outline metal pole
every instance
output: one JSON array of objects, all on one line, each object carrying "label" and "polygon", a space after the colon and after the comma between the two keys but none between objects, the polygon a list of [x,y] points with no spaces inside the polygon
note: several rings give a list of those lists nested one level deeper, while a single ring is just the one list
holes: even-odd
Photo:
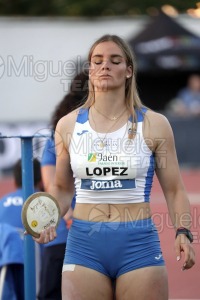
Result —
[{"label": "metal pole", "polygon": [[[13,136],[4,135],[0,133],[0,140],[6,138],[21,138],[21,143],[22,177],[23,197],[24,201],[32,194],[34,193],[33,165],[33,155],[32,142],[33,138],[49,138],[52,134],[38,134],[30,136],[23,136],[19,135]],[[24,236],[24,282],[25,300],[36,300],[36,276],[35,253],[35,243],[30,235]]]},{"label": "metal pole", "polygon": [[[24,282],[25,296],[25,300],[36,300],[36,282],[35,273],[36,275],[35,268],[35,245],[33,240],[30,235],[26,235],[24,243]],[[32,141],[32,137],[21,137],[21,141],[22,163],[22,177],[23,197],[25,201],[30,195],[34,193],[34,188],[33,165],[33,158]]]}]

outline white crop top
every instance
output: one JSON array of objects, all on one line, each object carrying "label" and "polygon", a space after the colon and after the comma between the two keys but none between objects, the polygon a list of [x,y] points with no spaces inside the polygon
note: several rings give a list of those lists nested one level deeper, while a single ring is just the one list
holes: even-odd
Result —
[{"label": "white crop top", "polygon": [[[121,128],[116,131],[107,134],[97,133],[91,128],[88,117],[89,109],[81,109],[78,114],[69,149],[71,160],[71,166],[75,180],[76,198],[76,203],[94,203],[98,204],[102,203],[117,204],[134,203],[149,202],[154,172],[154,155],[145,142],[142,131],[142,125],[146,109],[143,108],[142,111],[137,111],[137,133],[133,140],[128,139],[128,132],[132,126],[132,118]],[[101,146],[104,142],[104,147]]]}]

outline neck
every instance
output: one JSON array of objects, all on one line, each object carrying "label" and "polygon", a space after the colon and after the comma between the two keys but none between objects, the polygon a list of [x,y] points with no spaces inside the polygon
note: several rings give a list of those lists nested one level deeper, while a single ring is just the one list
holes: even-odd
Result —
[{"label": "neck", "polygon": [[114,93],[110,91],[103,93],[105,92],[95,93],[95,101],[94,106],[100,111],[108,116],[114,116],[118,114],[124,110],[126,106],[125,102],[125,98],[124,93],[119,94],[118,92],[116,93]]}]

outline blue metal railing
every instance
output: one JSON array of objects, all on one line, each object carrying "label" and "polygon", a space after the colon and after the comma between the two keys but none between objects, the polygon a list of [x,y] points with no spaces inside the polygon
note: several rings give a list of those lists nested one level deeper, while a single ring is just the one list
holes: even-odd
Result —
[{"label": "blue metal railing", "polygon": [[[50,137],[50,135],[46,135],[18,136],[5,136],[1,134],[0,138],[17,138],[21,139],[21,146],[22,168],[22,179],[23,197],[25,201],[30,195],[34,193],[33,165],[33,146],[32,144],[33,138]],[[30,235],[26,235],[24,239],[24,284],[25,300],[36,300],[36,282],[35,249],[35,245],[34,241]]]}]

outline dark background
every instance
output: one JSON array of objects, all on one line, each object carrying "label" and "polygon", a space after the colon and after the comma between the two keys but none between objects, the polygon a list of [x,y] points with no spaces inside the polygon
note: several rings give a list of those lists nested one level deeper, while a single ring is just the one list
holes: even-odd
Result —
[{"label": "dark background", "polygon": [[[159,10],[157,15],[150,18],[144,29],[139,32],[139,33],[128,41],[135,55],[138,71],[137,80],[139,93],[143,102],[148,106],[156,110],[164,110],[169,101],[176,97],[176,95],[179,90],[187,85],[187,80],[190,75],[195,73],[200,74],[200,37],[196,35],[180,25],[175,18],[169,16],[161,10]],[[166,60],[168,62],[163,64]]]},{"label": "dark background", "polygon": [[[156,8],[160,8],[162,6],[166,4],[166,0],[116,0],[109,1],[105,0],[61,0],[57,1],[53,0],[0,0],[0,15],[29,16],[86,16],[90,17],[103,16],[118,16],[127,15],[132,16],[144,14],[150,14],[155,13]],[[196,0],[185,1],[179,0],[168,0],[167,4],[171,5],[177,9],[181,13],[185,13],[186,10],[190,8],[196,8]]]}]

